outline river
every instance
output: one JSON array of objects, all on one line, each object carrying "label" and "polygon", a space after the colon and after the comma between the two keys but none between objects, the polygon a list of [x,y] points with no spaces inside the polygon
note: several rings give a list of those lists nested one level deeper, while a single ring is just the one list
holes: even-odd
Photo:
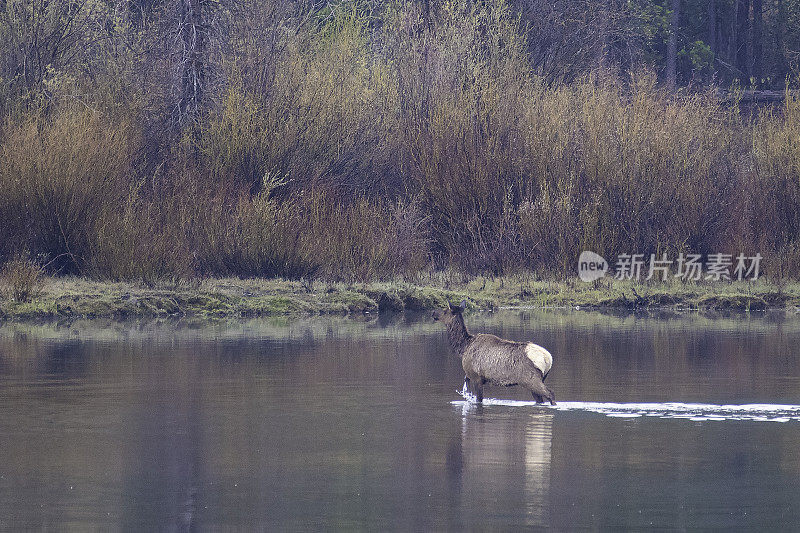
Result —
[{"label": "river", "polygon": [[539,343],[554,353],[554,365],[547,382],[559,402],[555,407],[536,406],[524,390],[487,387],[484,406],[461,397],[463,371],[449,352],[443,326],[423,316],[340,317],[219,322],[76,322],[65,324],[7,324],[0,326],[0,529],[203,530],[438,530],[542,528],[573,529],[712,528],[795,529],[800,523],[800,320],[782,313],[712,316],[693,313],[638,316],[576,311],[505,311],[466,316],[470,329]]}]

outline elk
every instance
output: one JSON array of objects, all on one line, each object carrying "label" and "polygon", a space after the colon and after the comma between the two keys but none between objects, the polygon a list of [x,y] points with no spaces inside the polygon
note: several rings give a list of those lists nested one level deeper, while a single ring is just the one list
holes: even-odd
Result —
[{"label": "elk", "polygon": [[446,326],[450,345],[455,354],[460,356],[465,374],[465,385],[468,391],[474,394],[478,402],[483,401],[483,388],[486,383],[502,386],[510,386],[519,385],[529,390],[538,403],[548,402],[555,406],[555,394],[543,383],[552,366],[552,356],[546,349],[533,343],[525,343],[509,341],[490,334],[471,334],[466,327],[463,316],[466,303],[464,299],[458,307],[450,303],[447,309],[434,311],[433,318],[442,322]]}]

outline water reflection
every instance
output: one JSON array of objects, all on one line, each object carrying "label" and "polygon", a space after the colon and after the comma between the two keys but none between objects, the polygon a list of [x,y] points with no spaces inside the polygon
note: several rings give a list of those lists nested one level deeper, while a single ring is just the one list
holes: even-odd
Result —
[{"label": "water reflection", "polygon": [[[548,383],[562,401],[558,409],[531,405],[529,394],[513,389],[488,389],[486,406],[468,405],[455,393],[464,379],[460,362],[450,355],[442,325],[397,316],[362,322],[333,318],[212,323],[137,323],[5,324],[0,334],[0,530],[59,529],[183,530],[187,529],[302,530],[312,529],[433,530],[552,528],[559,530],[736,527],[788,529],[800,522],[800,424],[793,406],[800,406],[800,320],[784,316],[710,318],[692,314],[659,318],[566,312],[512,312],[469,317],[470,328],[518,340],[536,340],[557,355]],[[753,416],[790,419],[783,424],[752,421]],[[772,404],[743,412],[734,406],[749,403]]]},{"label": "water reflection", "polygon": [[[136,425],[125,432],[131,440],[126,456],[122,456],[120,468],[124,472],[120,524],[122,530],[133,531],[150,526],[176,531],[191,531],[196,525],[199,491],[205,462],[201,389],[202,377],[194,361],[184,359],[181,365],[183,374],[180,378],[151,376],[136,393],[138,397],[132,404],[131,421]],[[171,380],[168,387],[164,382],[165,378]],[[175,354],[179,358],[186,358],[181,354]]]},{"label": "water reflection", "polygon": [[483,517],[496,513],[501,506],[517,521],[520,517],[526,526],[545,527],[549,525],[549,499],[553,414],[541,407],[523,412],[503,411],[467,402],[460,406],[462,419],[459,463],[454,467],[460,469],[462,491],[460,505],[465,516]]},{"label": "water reflection", "polygon": [[526,429],[525,480],[525,489],[527,505],[525,521],[526,525],[541,526],[549,525],[549,495],[553,415],[549,413],[530,414]]}]

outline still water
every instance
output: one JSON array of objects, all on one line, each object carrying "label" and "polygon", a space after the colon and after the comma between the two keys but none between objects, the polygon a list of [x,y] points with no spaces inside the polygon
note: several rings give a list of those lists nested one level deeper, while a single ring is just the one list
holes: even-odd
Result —
[{"label": "still water", "polygon": [[555,408],[532,405],[525,391],[488,387],[486,406],[467,402],[459,393],[463,378],[460,362],[450,355],[441,324],[402,316],[360,321],[341,318],[213,323],[86,323],[0,326],[0,529],[201,530],[351,530],[577,529],[708,528],[797,529],[800,524],[800,317],[782,315],[709,317],[695,314],[656,317],[603,315],[595,312],[505,312],[467,316],[470,329],[543,344],[555,355],[554,367],[547,381],[560,403]]}]

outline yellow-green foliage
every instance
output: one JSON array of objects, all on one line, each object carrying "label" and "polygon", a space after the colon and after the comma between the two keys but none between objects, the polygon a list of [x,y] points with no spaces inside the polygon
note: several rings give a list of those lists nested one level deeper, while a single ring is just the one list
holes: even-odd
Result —
[{"label": "yellow-green foliage", "polygon": [[0,252],[4,244],[20,251],[27,250],[34,254],[65,255],[69,268],[83,269],[90,259],[92,241],[102,216],[117,209],[123,196],[131,169],[133,146],[131,127],[125,122],[109,122],[109,118],[81,107],[65,107],[50,115],[38,113],[7,127],[0,151],[0,219]]},{"label": "yellow-green foliage", "polygon": [[349,192],[381,189],[383,176],[391,173],[387,140],[393,126],[392,110],[396,96],[388,65],[379,61],[369,53],[366,29],[356,12],[344,10],[320,28],[290,39],[278,57],[274,58],[276,74],[262,91],[245,91],[243,81],[251,69],[236,63],[231,64],[231,83],[218,110],[211,115],[202,130],[200,145],[204,167],[213,176],[225,182],[257,187],[265,174],[283,176],[291,189],[324,186],[344,189]]}]

